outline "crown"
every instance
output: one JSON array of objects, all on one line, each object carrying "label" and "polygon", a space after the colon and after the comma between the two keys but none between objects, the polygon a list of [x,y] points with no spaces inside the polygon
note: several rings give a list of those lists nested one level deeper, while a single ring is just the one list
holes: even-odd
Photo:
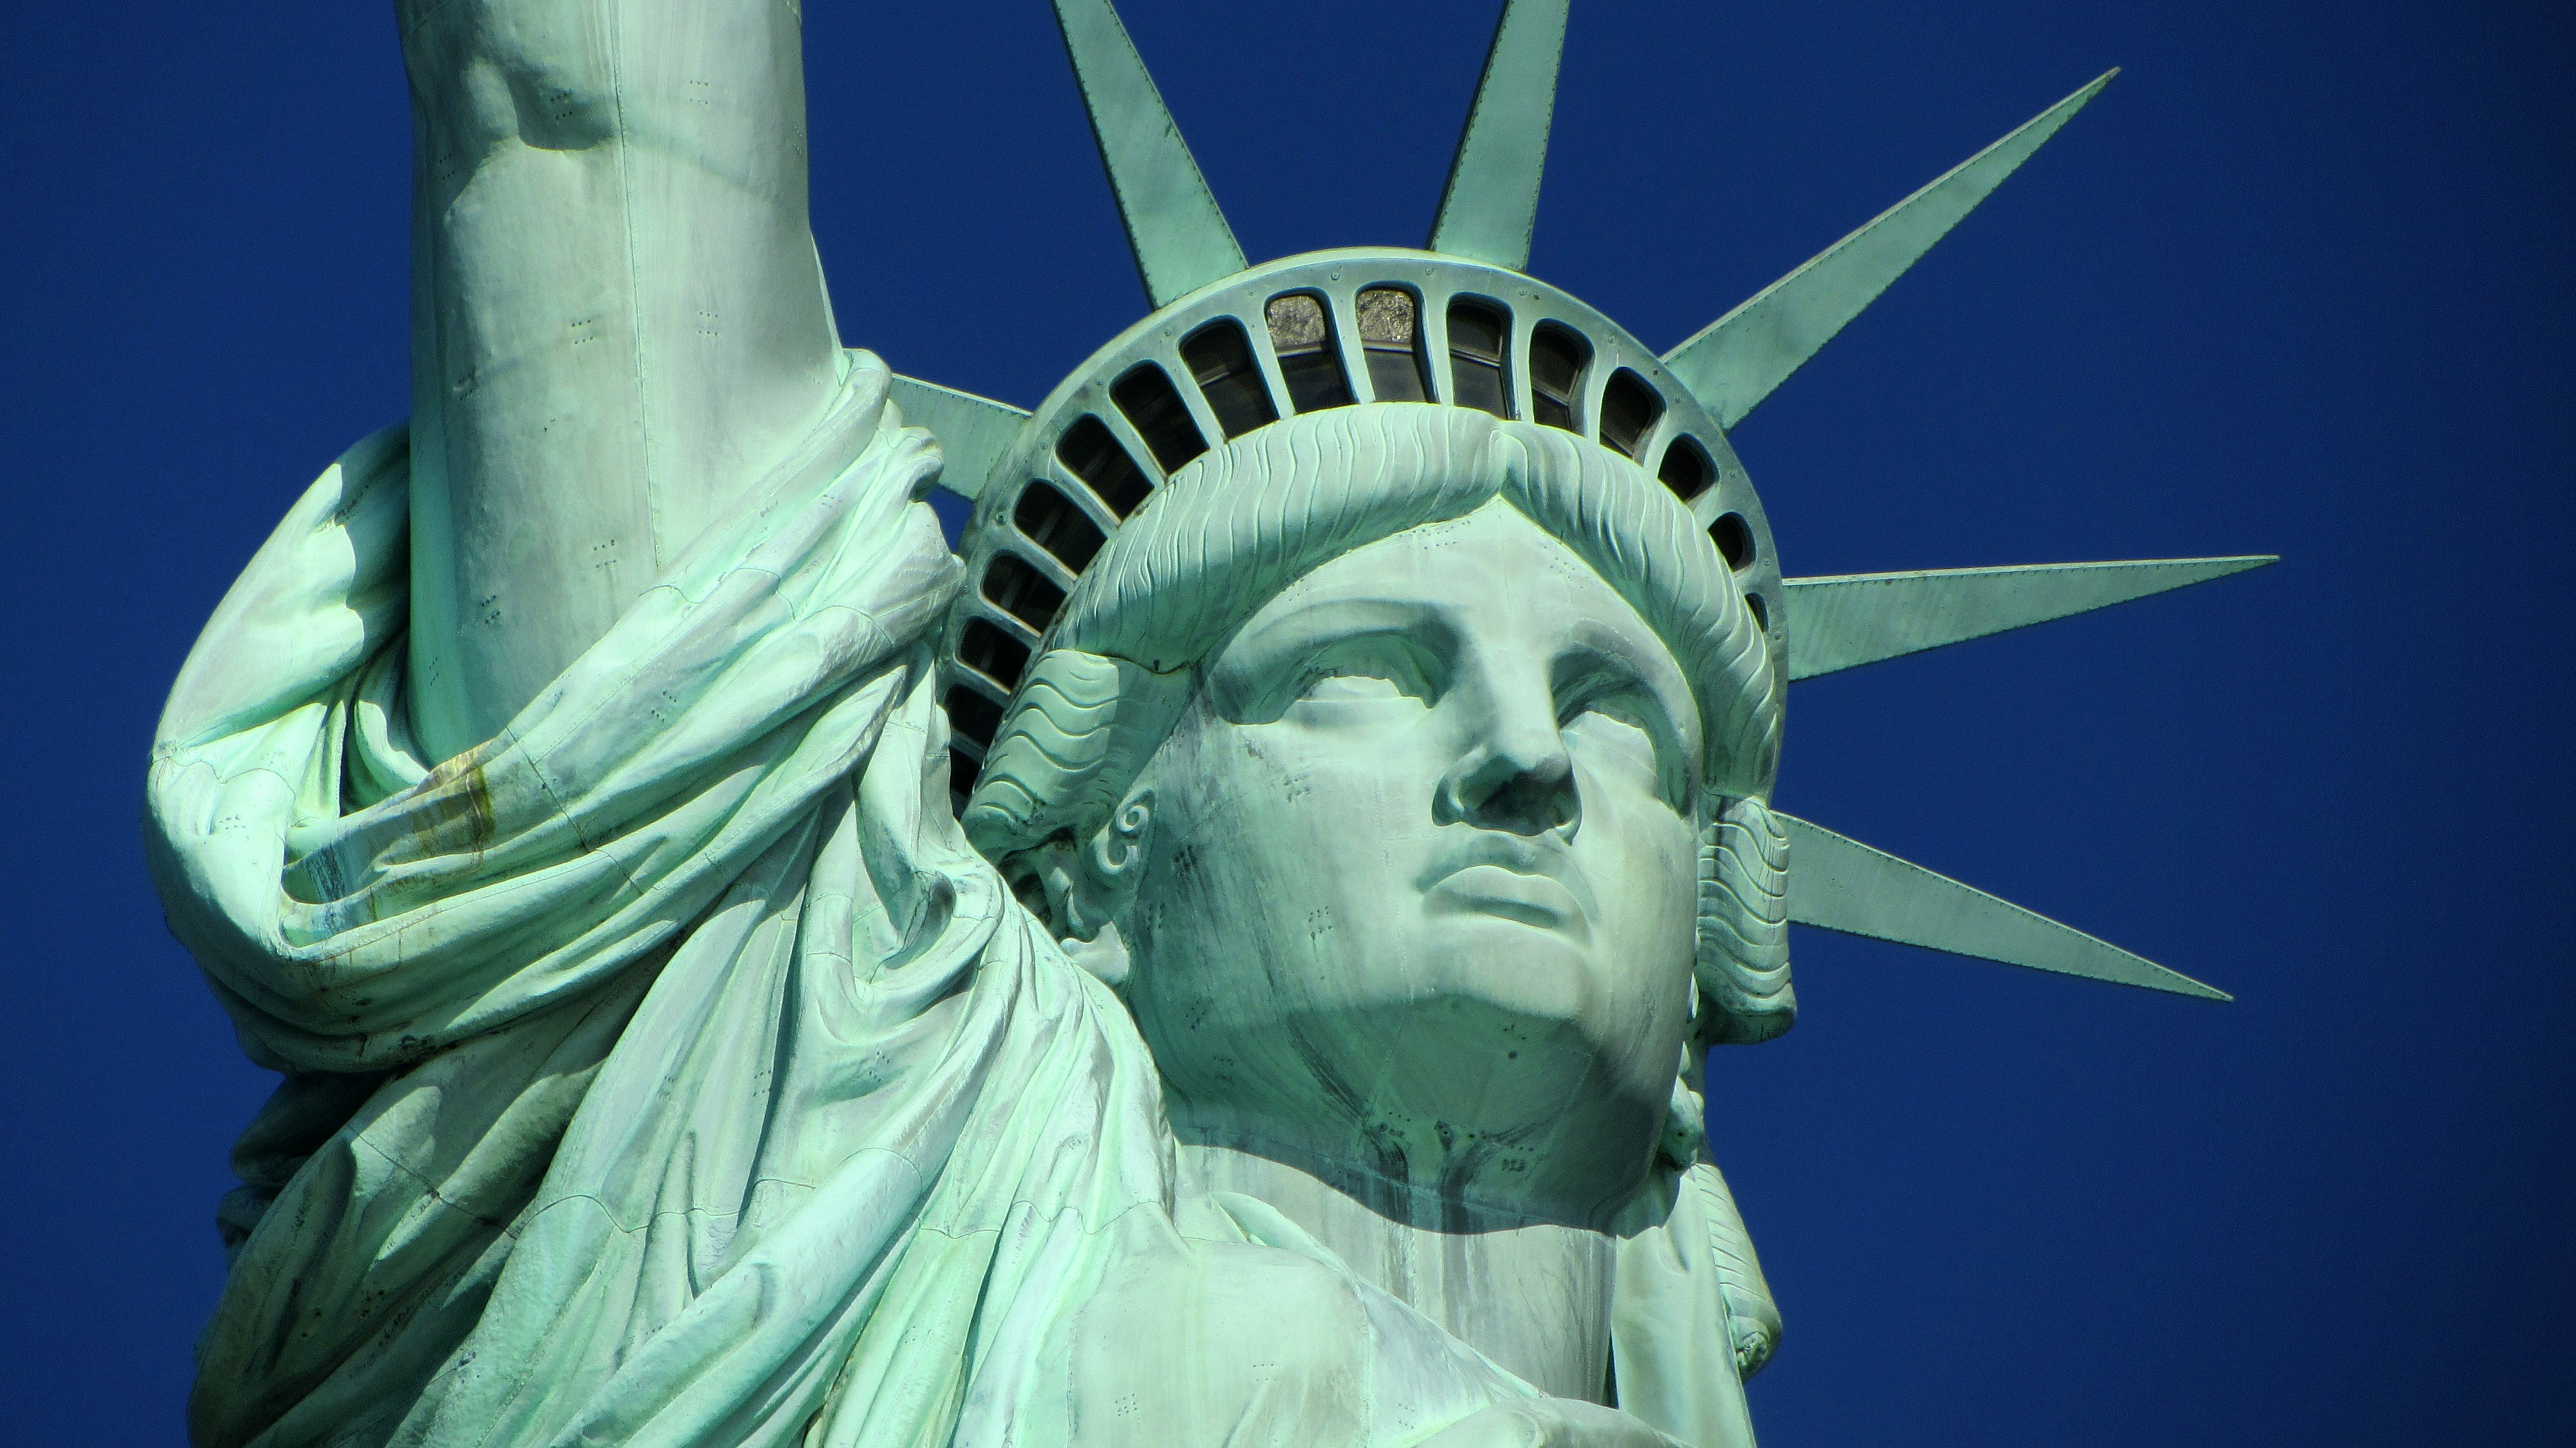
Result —
[{"label": "crown", "polygon": [[1780,581],[1757,497],[1716,422],[1640,342],[1570,295],[1512,270],[1426,252],[1356,249],[1302,255],[1245,270],[1175,300],[1094,354],[1029,417],[981,491],[962,548],[971,588],[948,622],[943,693],[955,739],[951,782],[964,795],[1032,656],[1066,597],[1115,529],[1172,476],[1207,451],[1286,417],[1367,402],[1430,402],[1563,427],[1635,460],[1688,505],[1734,573],[1753,618],[1765,626],[1780,613]]},{"label": "crown", "polygon": [[[941,483],[975,503],[961,546],[968,586],[941,639],[941,696],[952,728],[951,779],[961,805],[1059,609],[1111,535],[1171,477],[1204,453],[1287,417],[1368,402],[1403,401],[1462,407],[1567,430],[1633,460],[1692,512],[1793,681],[2133,599],[2273,561],[2251,556],[1793,579],[1782,576],[1760,501],[1725,435],[2108,84],[2110,71],[1927,185],[1671,350],[1658,355],[1592,306],[1526,274],[1569,0],[1506,0],[1425,249],[1338,248],[1250,266],[1110,0],[1054,0],[1054,8],[1152,311],[1077,366],[1033,412],[907,377],[895,380],[897,407],[940,438],[947,460]],[[1792,920],[2031,967],[2223,1000],[2225,994],[2033,913],[1790,816]]]}]

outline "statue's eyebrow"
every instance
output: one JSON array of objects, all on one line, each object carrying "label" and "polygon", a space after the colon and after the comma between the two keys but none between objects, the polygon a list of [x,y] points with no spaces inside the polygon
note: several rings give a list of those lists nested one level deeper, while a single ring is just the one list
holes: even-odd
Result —
[{"label": "statue's eyebrow", "polygon": [[1220,656],[1221,663],[1243,649],[1261,655],[1276,652],[1283,644],[1302,649],[1363,636],[1394,633],[1422,636],[1422,642],[1435,645],[1455,632],[1447,620],[1448,605],[1437,600],[1361,595],[1323,598],[1253,622],[1227,644]]},{"label": "statue's eyebrow", "polygon": [[1695,760],[1700,745],[1698,707],[1683,670],[1664,645],[1650,634],[1642,640],[1632,631],[1593,619],[1576,620],[1550,668],[1559,692],[1576,679],[1606,665],[1651,697],[1674,735],[1674,742]]},{"label": "statue's eyebrow", "polygon": [[1429,600],[1364,595],[1325,598],[1253,621],[1220,650],[1207,675],[1216,705],[1230,718],[1257,706],[1257,695],[1283,672],[1318,650],[1342,642],[1378,636],[1400,637],[1436,659],[1454,654],[1457,634],[1445,604]]}]

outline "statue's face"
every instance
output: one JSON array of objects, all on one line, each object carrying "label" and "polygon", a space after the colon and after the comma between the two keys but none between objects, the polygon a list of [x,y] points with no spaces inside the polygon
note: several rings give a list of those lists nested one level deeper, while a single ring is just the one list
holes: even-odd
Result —
[{"label": "statue's face", "polygon": [[1167,1080],[1176,1123],[1258,1150],[1307,1155],[1496,1201],[1583,1215],[1625,1194],[1649,1166],[1687,1029],[1694,934],[1698,716],[1679,665],[1643,619],[1574,553],[1499,500],[1462,521],[1416,528],[1326,562],[1264,605],[1205,666],[1199,696],[1137,782],[1151,815],[1126,934],[1134,963],[1127,994]]}]

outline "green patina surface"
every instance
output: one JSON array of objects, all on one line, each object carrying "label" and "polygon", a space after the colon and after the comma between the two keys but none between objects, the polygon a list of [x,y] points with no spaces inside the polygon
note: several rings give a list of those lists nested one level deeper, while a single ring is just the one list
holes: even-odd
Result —
[{"label": "green patina surface", "polygon": [[[151,762],[147,842],[170,919],[279,1091],[235,1151],[243,1183],[221,1209],[232,1273],[201,1351],[190,1429],[199,1444],[468,1444],[1751,1443],[1742,1382],[1772,1356],[1782,1320],[1702,1127],[1705,1052],[1788,1029],[1792,921],[2183,996],[2223,992],[1771,806],[1789,684],[2220,577],[2270,560],[2226,558],[1792,577],[1727,433],[2103,88],[2097,79],[1662,356],[1527,267],[1568,6],[1507,3],[1427,243],[1248,262],[1109,0],[1054,6],[1152,309],[1028,411],[896,374],[837,338],[805,215],[802,66],[795,7],[740,0],[405,0],[397,8],[417,114],[413,416],[326,469],[220,604],[172,691]],[[976,501],[955,557],[922,501],[934,481]]]}]

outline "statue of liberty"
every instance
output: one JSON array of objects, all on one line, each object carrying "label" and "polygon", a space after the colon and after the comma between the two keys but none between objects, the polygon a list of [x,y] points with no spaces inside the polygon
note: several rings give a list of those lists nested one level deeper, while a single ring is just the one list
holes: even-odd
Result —
[{"label": "statue of liberty", "polygon": [[[2207,986],[1770,808],[1789,682],[2218,576],[2262,560],[2236,558],[1789,580],[1727,431],[2091,98],[2097,80],[1665,355],[1526,269],[1566,3],[1507,3],[1428,243],[1247,262],[1107,0],[1054,0],[1152,308],[1028,413],[911,379],[840,343],[808,225],[798,5],[787,0],[396,0],[416,116],[412,415],[325,469],[219,605],[172,691],[152,759],[146,838],[170,920],[279,1090],[241,1138],[221,1218],[231,1277],[201,1346],[190,1433],[215,1445],[1750,1444],[1742,1382],[1771,1355],[1781,1322],[1702,1128],[1705,1051],[1788,1028],[1790,920],[2207,997]],[[935,484],[975,500],[954,554],[926,500]]]}]

